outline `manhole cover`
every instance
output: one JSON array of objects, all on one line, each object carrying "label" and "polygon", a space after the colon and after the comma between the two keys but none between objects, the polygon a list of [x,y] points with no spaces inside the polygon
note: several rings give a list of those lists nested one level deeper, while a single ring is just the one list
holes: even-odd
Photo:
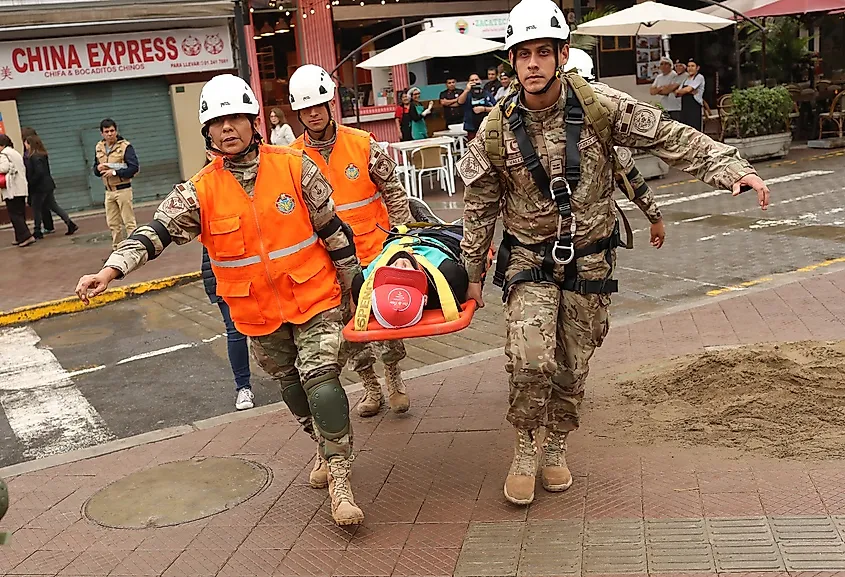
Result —
[{"label": "manhole cover", "polygon": [[134,528],[161,527],[181,524],[200,519],[228,510],[254,496],[269,484],[272,476],[267,468],[257,463],[241,459],[208,457],[168,463],[132,474],[102,489],[86,502],[84,512],[87,518],[101,525],[114,528]]}]

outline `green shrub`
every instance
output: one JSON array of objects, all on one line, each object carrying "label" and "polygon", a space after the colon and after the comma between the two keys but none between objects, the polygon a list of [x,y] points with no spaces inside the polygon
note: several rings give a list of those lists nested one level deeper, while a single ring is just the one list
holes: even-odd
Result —
[{"label": "green shrub", "polygon": [[744,138],[788,132],[788,116],[793,109],[793,100],[785,87],[780,86],[773,88],[759,86],[745,89],[734,89],[732,93],[732,106],[731,114],[739,130],[739,137]]}]

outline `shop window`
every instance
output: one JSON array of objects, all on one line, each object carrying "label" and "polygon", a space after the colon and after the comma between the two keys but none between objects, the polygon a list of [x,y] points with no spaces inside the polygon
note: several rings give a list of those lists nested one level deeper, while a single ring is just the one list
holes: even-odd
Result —
[{"label": "shop window", "polygon": [[258,66],[260,79],[265,80],[271,80],[276,78],[276,72],[274,51],[272,46],[264,46],[257,53]]},{"label": "shop window", "polygon": [[608,52],[629,51],[633,49],[632,37],[628,36],[616,36],[618,37],[602,36],[600,46],[602,52]]}]

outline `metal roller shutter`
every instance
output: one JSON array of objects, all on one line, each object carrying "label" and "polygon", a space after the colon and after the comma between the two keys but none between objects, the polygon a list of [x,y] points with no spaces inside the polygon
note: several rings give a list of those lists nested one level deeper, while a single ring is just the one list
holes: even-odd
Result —
[{"label": "metal roller shutter", "polygon": [[140,161],[140,174],[132,181],[135,202],[164,198],[180,179],[179,160],[168,84],[164,79],[153,78],[127,81],[81,84],[21,91],[17,99],[18,111],[21,125],[35,128],[49,152],[52,173],[57,186],[56,195],[59,204],[68,210],[82,210],[104,206],[104,190],[102,181],[93,175],[94,147],[101,138],[99,124],[103,118],[114,118],[121,135],[132,143]]}]

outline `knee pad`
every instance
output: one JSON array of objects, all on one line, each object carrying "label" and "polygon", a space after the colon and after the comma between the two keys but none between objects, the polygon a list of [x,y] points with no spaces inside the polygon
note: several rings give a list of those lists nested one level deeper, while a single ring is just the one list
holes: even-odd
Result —
[{"label": "knee pad", "polygon": [[305,382],[303,387],[307,395],[311,413],[313,417],[315,426],[322,437],[331,440],[337,440],[348,434],[350,430],[349,421],[349,406],[347,396],[340,383],[337,372],[332,371],[325,374],[312,378]]},{"label": "knee pad", "polygon": [[308,398],[301,384],[299,379],[279,379],[282,391],[282,398],[292,413],[298,418],[310,418],[311,414]]}]

